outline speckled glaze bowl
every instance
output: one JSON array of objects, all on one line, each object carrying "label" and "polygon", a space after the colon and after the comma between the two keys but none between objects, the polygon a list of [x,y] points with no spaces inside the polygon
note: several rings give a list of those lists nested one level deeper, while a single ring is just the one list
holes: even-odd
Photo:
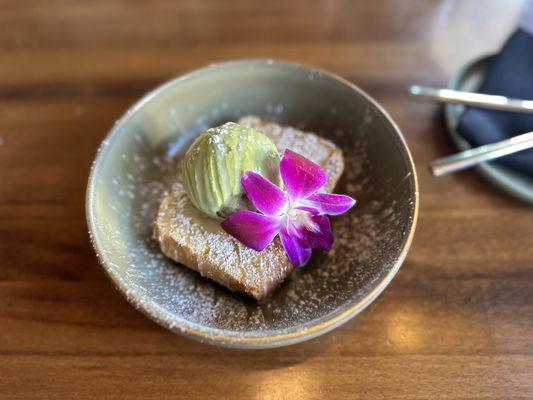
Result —
[{"label": "speckled glaze bowl", "polygon": [[[380,106],[356,86],[332,74],[305,66],[268,60],[255,60],[215,64],[175,79],[153,90],[132,107],[116,124],[99,149],[88,184],[86,207],[90,235],[101,264],[112,282],[133,306],[161,325],[173,331],[204,342],[230,347],[263,348],[287,345],[307,340],[334,329],[360,312],[378,296],[396,274],[407,253],[413,237],[418,211],[418,193],[415,169],[406,144],[397,126]],[[299,270],[264,304],[258,304],[244,296],[232,292],[165,258],[152,237],[153,221],[160,199],[176,176],[176,166],[187,147],[197,135],[209,127],[250,114],[276,122],[312,131],[335,142],[344,152],[345,170],[336,191],[356,197],[358,204],[348,213],[333,219],[335,246],[330,254],[316,253],[306,267]]]}]

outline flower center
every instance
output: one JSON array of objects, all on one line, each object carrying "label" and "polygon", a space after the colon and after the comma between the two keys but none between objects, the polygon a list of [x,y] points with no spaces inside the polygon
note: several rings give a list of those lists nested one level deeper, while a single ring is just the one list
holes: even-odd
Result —
[{"label": "flower center", "polygon": [[295,229],[305,228],[312,232],[318,232],[320,228],[316,223],[312,220],[311,215],[308,211],[302,210],[297,208],[289,207],[286,213],[286,222],[287,230],[291,233],[291,226]]}]

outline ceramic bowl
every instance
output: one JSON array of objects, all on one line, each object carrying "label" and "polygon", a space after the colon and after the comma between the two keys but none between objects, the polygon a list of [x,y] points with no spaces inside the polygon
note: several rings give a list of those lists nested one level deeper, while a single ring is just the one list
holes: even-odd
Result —
[{"label": "ceramic bowl", "polygon": [[[275,347],[304,341],[331,330],[358,314],[378,296],[396,274],[406,256],[414,234],[418,207],[418,194],[416,173],[409,151],[400,131],[382,107],[356,86],[332,74],[305,66],[269,60],[254,60],[214,64],[179,77],[155,89],[140,100],[116,123],[98,151],[88,183],[86,206],[88,225],[93,245],[104,270],[116,287],[133,306],[165,328],[204,342],[230,347],[251,348]],[[343,150],[346,167],[336,191],[351,195],[359,201],[348,214],[334,218],[335,246],[330,254],[315,254],[307,266],[299,270],[265,303],[259,304],[242,295],[231,292],[163,256],[152,236],[153,221],[160,199],[176,177],[176,167],[184,151],[194,138],[208,128],[245,115],[254,115],[276,122],[314,132],[334,142]]]}]

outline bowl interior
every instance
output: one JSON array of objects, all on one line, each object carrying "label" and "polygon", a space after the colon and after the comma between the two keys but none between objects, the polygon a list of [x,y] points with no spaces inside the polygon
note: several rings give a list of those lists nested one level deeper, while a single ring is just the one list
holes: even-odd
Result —
[{"label": "bowl interior", "polygon": [[[199,70],[160,87],[140,101],[117,123],[99,151],[89,184],[88,197],[88,216],[93,242],[107,273],[132,304],[163,325],[201,340],[233,346],[265,346],[285,344],[316,332],[334,327],[332,321],[355,314],[371,301],[393,276],[404,257],[413,231],[417,205],[416,178],[408,152],[396,128],[377,105],[347,83],[326,73],[291,64],[266,61],[246,61],[215,65]],[[151,235],[154,217],[160,200],[175,177],[179,159],[193,139],[205,129],[249,114],[316,132],[341,146],[345,159],[345,171],[336,191],[353,195],[359,202],[348,214],[333,219],[336,245],[331,253],[314,255],[309,265],[298,271],[265,303],[259,305],[245,297],[234,293],[163,257]]]}]

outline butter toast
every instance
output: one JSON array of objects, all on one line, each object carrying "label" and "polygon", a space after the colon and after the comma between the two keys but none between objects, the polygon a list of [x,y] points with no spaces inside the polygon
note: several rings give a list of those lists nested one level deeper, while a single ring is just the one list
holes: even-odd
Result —
[{"label": "butter toast", "polygon": [[[261,252],[257,252],[247,247],[225,232],[220,226],[220,221],[207,216],[193,206],[188,199],[181,183],[176,182],[161,203],[155,222],[154,235],[159,242],[163,253],[168,257],[190,268],[232,290],[245,293],[259,301],[264,299],[290,275],[294,268],[289,261],[278,237]],[[345,166],[341,150],[331,142],[312,133],[307,133],[291,127],[285,127],[251,116],[240,118],[239,124],[252,127],[270,138],[281,153],[288,148],[302,155],[321,166],[328,173],[329,178],[324,190],[329,192],[333,190]]]}]

